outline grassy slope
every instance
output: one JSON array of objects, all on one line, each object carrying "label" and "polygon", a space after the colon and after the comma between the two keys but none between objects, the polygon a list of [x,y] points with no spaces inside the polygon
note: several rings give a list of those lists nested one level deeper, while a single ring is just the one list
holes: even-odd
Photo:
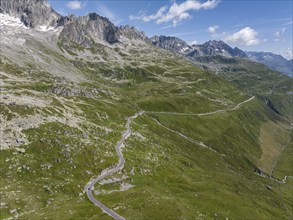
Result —
[{"label": "grassy slope", "polygon": [[292,85],[293,79],[280,73],[271,70],[261,64],[246,60],[240,60],[236,59],[236,63],[228,66],[230,68],[225,68],[220,71],[220,74],[226,79],[230,81],[235,85],[243,90],[248,92],[254,94],[258,95],[260,99],[270,99],[276,107],[278,111],[292,121],[292,95],[288,94],[288,92],[292,92]]},{"label": "grassy slope", "polygon": [[[170,57],[160,56],[148,61],[150,65],[114,69],[109,66],[94,68],[90,62],[78,66],[91,81],[82,86],[110,91],[110,93],[101,93],[98,98],[88,98],[80,96],[62,98],[77,104],[66,104],[72,108],[79,108],[83,113],[74,112],[74,116],[82,116],[89,122],[110,128],[113,132],[108,133],[84,122],[81,127],[88,133],[89,138],[84,138],[81,131],[56,122],[46,123],[38,128],[30,129],[25,132],[30,141],[24,154],[11,150],[2,151],[0,156],[1,188],[1,196],[6,204],[1,210],[1,217],[5,218],[13,215],[9,211],[18,207],[17,212],[24,218],[40,219],[44,216],[49,219],[77,219],[82,218],[97,219],[110,219],[88,201],[82,191],[89,179],[117,161],[117,157],[114,152],[114,144],[119,140],[125,122],[125,118],[140,110],[185,112],[192,113],[200,113],[229,108],[250,97],[222,79],[199,69],[187,62]],[[262,124],[274,120],[278,120],[278,116],[268,110],[260,98],[244,105],[236,111],[204,117],[148,115],[138,118],[132,126],[137,134],[128,139],[124,150],[126,165],[122,173],[130,177],[123,181],[136,186],[126,191],[96,197],[112,208],[118,207],[117,212],[128,219],[177,219],[212,218],[279,219],[288,217],[282,203],[290,204],[290,187],[283,187],[284,195],[283,201],[278,192],[279,184],[273,180],[260,177],[253,172],[257,161],[261,156],[261,147],[258,140]],[[41,92],[51,97],[56,97],[47,90],[55,84],[54,79],[44,77],[32,83],[16,83],[10,88],[27,89]],[[154,117],[165,126],[202,142],[217,151],[218,153],[205,149],[161,127],[155,122]],[[57,101],[45,109],[38,109],[47,116],[65,114],[53,110],[58,108],[65,109],[64,104]],[[5,71],[14,75],[21,74],[26,70],[4,65]],[[288,165],[279,163],[276,169],[282,174],[287,173]],[[115,184],[109,184],[108,189],[118,188]],[[0,106],[5,116],[10,113]],[[23,107],[9,109],[15,112]],[[266,185],[273,186],[272,190],[267,190]],[[52,164],[52,168],[46,168],[45,164]],[[23,165],[30,166],[29,171]],[[21,165],[21,171],[17,171]]]}]

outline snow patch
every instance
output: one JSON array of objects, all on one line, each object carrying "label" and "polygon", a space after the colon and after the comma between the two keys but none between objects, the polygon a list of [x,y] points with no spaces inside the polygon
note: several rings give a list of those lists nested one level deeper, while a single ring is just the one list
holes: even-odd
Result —
[{"label": "snow patch", "polygon": [[20,19],[9,15],[0,13],[0,27],[7,26],[15,27],[19,27],[23,28],[28,29],[21,21]]},{"label": "snow patch", "polygon": [[188,47],[185,47],[181,49],[180,52],[182,52],[182,53],[189,49]]},{"label": "snow patch", "polygon": [[63,27],[58,27],[58,28],[50,26],[42,25],[43,26],[39,26],[36,30],[42,32],[50,32],[57,33],[58,36],[59,34],[63,29]]},{"label": "snow patch", "polygon": [[[25,29],[29,30],[31,28],[26,27],[21,21],[20,18],[14,17],[7,14],[0,13],[0,29],[5,30],[2,32],[7,33],[11,33],[9,34],[16,32],[20,30]],[[59,27],[57,28],[50,26],[42,25],[35,29],[36,30],[42,32],[52,32],[58,34],[62,31],[63,27]],[[5,29],[5,27],[12,27],[14,28],[13,31],[9,29]]]},{"label": "snow patch", "polygon": [[52,27],[47,26],[43,25],[44,26],[40,26],[40,27],[36,29],[43,32],[45,32],[50,31],[55,29]]}]

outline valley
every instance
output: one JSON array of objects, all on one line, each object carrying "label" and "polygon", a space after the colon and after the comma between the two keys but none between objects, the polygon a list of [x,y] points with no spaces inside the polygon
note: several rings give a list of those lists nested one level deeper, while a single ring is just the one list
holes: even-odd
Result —
[{"label": "valley", "polygon": [[[232,49],[221,42],[208,42],[199,47],[198,55],[190,57],[177,53],[183,48],[170,47],[176,45],[172,38],[170,46],[163,43],[166,38],[161,38],[158,45],[154,44],[155,38],[148,38],[145,34],[130,26],[117,27],[108,19],[93,13],[83,16],[61,16],[50,7],[46,0],[25,0],[21,8],[15,0],[0,4],[0,29],[1,33],[0,62],[0,84],[1,88],[0,103],[0,177],[0,219],[292,219],[293,207],[292,188],[293,184],[292,159],[293,150],[292,131],[292,78],[245,58],[240,49]],[[24,7],[33,12],[23,22],[19,14]],[[226,48],[225,54],[217,54],[210,44]],[[228,52],[239,55],[227,57]],[[200,54],[207,50],[212,54]],[[35,10],[46,12],[38,14]]]}]

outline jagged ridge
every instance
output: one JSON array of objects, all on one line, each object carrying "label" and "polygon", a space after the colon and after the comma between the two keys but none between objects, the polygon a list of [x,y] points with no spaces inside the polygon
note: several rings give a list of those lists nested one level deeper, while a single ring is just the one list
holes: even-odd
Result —
[{"label": "jagged ridge", "polygon": [[25,26],[33,28],[41,26],[54,26],[58,25],[58,21],[61,17],[61,15],[60,15],[52,9],[47,0],[1,0],[0,3],[0,13],[7,14],[21,19]]}]

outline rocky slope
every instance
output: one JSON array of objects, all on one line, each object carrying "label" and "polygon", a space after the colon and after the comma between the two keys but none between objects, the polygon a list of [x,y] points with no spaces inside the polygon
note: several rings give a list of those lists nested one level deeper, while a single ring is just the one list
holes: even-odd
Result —
[{"label": "rocky slope", "polygon": [[95,43],[108,42],[106,43],[112,44],[118,42],[118,28],[106,18],[100,16],[95,13],[91,13],[86,16],[76,17],[73,16],[69,18],[67,22],[65,22],[64,27],[60,35],[62,37],[68,42],[73,42],[82,46],[87,47],[93,47]]},{"label": "rocky slope", "polygon": [[[229,62],[228,59],[231,58],[238,58],[247,59],[264,64],[266,66],[271,69],[282,73],[292,77],[293,71],[292,65],[292,61],[287,60],[281,56],[268,52],[245,52],[236,47],[234,48],[230,47],[229,45],[222,41],[215,41],[217,40],[208,41],[203,44],[194,45],[190,45],[184,41],[180,39],[175,37],[159,36],[155,36],[150,39],[154,45],[160,48],[168,50],[176,54],[182,55],[192,60],[200,61],[201,60],[211,60],[211,56],[216,56],[218,60],[220,59],[224,62]],[[223,58],[219,58],[220,55]]]},{"label": "rocky slope", "polygon": [[[218,41],[214,40],[212,41],[208,41],[201,45],[197,45],[193,46],[199,51],[196,55],[201,56],[213,56],[218,55],[226,57],[236,57],[245,58],[247,57],[245,53],[238,48],[236,46],[234,49],[229,46],[229,45],[222,41]],[[195,56],[192,54],[188,54],[188,56]]]},{"label": "rocky slope", "polygon": [[[91,203],[86,196],[85,187],[88,182],[110,167],[114,167],[118,160],[115,147],[123,134],[128,117],[142,111],[146,112],[128,124],[133,132],[124,143],[123,154],[126,163],[123,169],[94,186],[93,197],[127,219],[291,219],[284,206],[292,213],[292,182],[288,176],[292,176],[292,146],[290,139],[290,120],[292,108],[292,92],[290,79],[266,68],[262,65],[239,58],[207,55],[200,65],[206,65],[207,69],[217,68],[218,75],[197,67],[189,60],[152,45],[145,35],[132,27],[116,27],[107,19],[94,14],[81,17],[59,17],[56,25],[50,28],[27,27],[19,14],[0,14],[0,81],[1,85],[0,108],[0,147],[0,210],[2,219],[110,219],[107,215]],[[20,3],[13,6],[24,8],[28,1],[10,1]],[[211,42],[206,48],[221,46]],[[47,5],[46,1],[31,1]],[[224,58],[227,63],[220,62]]]},{"label": "rocky slope", "polygon": [[134,40],[138,40],[142,41],[149,42],[149,40],[147,36],[146,36],[144,32],[138,31],[135,27],[127,25],[125,26],[120,26],[119,29],[120,40],[123,41],[123,38]]},{"label": "rocky slope", "polygon": [[193,47],[192,47],[184,41],[176,37],[172,37],[164,36],[160,35],[162,36],[154,36],[151,38],[150,39],[153,44],[154,45],[160,48],[168,50],[175,53],[182,54],[186,54],[192,51],[193,49]]},{"label": "rocky slope", "polygon": [[48,0],[1,0],[0,3],[0,13],[12,15],[10,16],[19,17],[26,27],[36,28],[42,26],[54,26],[58,25],[58,21],[61,17],[58,13],[53,10],[47,1]]},{"label": "rocky slope", "polygon": [[105,17],[100,16],[95,13],[89,13],[88,15],[79,17],[71,16],[62,16],[54,11],[46,0],[4,0],[0,2],[0,13],[5,14],[18,19],[27,27],[45,31],[51,29],[60,27],[62,29],[59,37],[66,39],[66,42],[62,41],[65,47],[71,44],[80,45],[88,48],[92,47],[96,44],[111,44],[124,41],[121,38],[126,38],[131,40],[134,39],[142,41],[148,41],[147,37],[141,32],[132,27],[127,26],[117,27]]},{"label": "rocky slope", "polygon": [[156,46],[170,51],[174,53],[180,54],[189,57],[209,56],[213,56],[236,57],[245,58],[248,56],[242,51],[236,47],[234,49],[232,48],[224,42],[222,41],[216,41],[216,40],[205,42],[204,44],[200,45],[201,44],[195,45],[190,45],[184,41],[180,39],[175,37],[159,36],[153,36],[151,39],[152,43]]}]

